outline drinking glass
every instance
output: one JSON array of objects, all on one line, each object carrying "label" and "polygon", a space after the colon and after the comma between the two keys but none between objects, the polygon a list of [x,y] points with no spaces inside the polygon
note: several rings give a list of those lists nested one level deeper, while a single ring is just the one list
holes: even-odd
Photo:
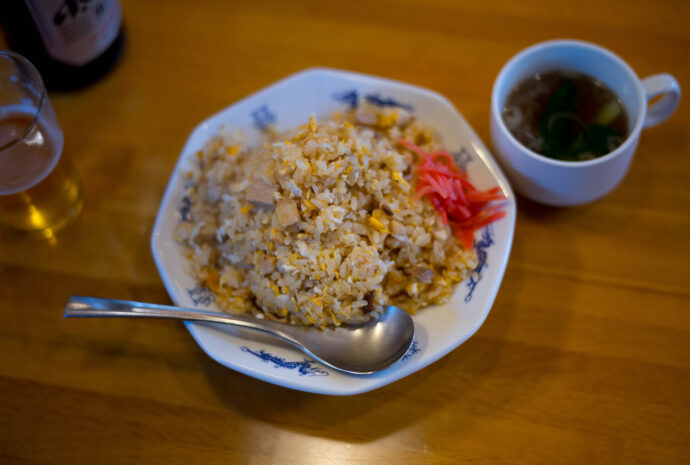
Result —
[{"label": "drinking glass", "polygon": [[0,222],[17,230],[50,234],[64,226],[78,215],[82,205],[82,187],[70,161],[63,153],[63,134],[57,120],[40,75],[34,66],[22,56],[8,51],[0,51]]}]

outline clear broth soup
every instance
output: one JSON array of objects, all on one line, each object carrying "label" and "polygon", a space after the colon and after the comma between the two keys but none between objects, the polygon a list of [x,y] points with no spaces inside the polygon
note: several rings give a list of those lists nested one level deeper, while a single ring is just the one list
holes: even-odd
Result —
[{"label": "clear broth soup", "polygon": [[626,111],[621,99],[611,90],[599,81],[587,75],[570,71],[551,71],[543,73],[539,73],[521,82],[509,95],[502,113],[503,120],[513,136],[525,146],[538,154],[554,159],[568,161],[579,161],[590,160],[604,155],[614,150],[623,143],[628,134],[629,125]]}]

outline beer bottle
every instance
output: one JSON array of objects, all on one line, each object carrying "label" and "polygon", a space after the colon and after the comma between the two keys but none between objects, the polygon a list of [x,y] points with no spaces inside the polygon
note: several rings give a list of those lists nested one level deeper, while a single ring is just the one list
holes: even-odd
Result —
[{"label": "beer bottle", "polygon": [[121,6],[119,0],[1,0],[0,5],[0,16],[10,47],[30,60],[39,70],[47,87],[54,90],[71,90],[86,86],[103,76],[119,61],[125,45],[125,34],[123,26]]}]

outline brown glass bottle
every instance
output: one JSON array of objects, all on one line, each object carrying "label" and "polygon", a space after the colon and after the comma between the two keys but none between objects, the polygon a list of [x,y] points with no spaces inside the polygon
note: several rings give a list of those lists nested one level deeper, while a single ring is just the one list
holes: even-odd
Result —
[{"label": "brown glass bottle", "polygon": [[126,34],[123,26],[121,8],[118,0],[1,0],[0,5],[0,18],[9,44],[12,49],[28,58],[39,70],[48,88],[54,90],[71,90],[83,87],[94,82],[103,76],[117,64],[123,52],[126,40]]}]

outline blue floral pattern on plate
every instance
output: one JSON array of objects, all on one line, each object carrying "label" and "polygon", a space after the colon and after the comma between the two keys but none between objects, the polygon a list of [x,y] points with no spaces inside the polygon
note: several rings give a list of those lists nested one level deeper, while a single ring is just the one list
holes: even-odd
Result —
[{"label": "blue floral pattern on plate", "polygon": [[178,211],[180,214],[181,221],[189,221],[189,216],[191,209],[191,200],[189,196],[185,195],[182,199]]},{"label": "blue floral pattern on plate", "polygon": [[283,368],[291,370],[297,369],[300,376],[308,375],[311,376],[327,376],[330,374],[327,371],[315,365],[317,363],[313,360],[305,359],[302,361],[289,361],[279,356],[270,353],[262,349],[257,350],[253,350],[246,346],[239,347],[244,352],[249,353],[257,357],[267,363],[272,363],[275,368]]},{"label": "blue floral pattern on plate", "polygon": [[458,152],[452,152],[453,158],[456,163],[463,171],[467,172],[468,165],[473,159],[470,153],[466,150],[463,145]]},{"label": "blue floral pattern on plate", "polygon": [[492,225],[487,225],[482,232],[482,237],[478,242],[476,239],[474,244],[478,257],[478,264],[472,272],[466,283],[469,291],[463,300],[467,303],[471,301],[475,289],[482,277],[481,273],[484,268],[488,266],[487,262],[488,254],[487,249],[494,244],[493,232]]},{"label": "blue floral pattern on plate", "polygon": [[[403,103],[389,97],[382,97],[377,93],[363,95],[363,99],[370,104],[381,108],[386,107],[398,107],[409,111],[413,111],[413,107],[409,104]],[[337,101],[347,104],[352,109],[359,107],[360,97],[359,92],[355,89],[350,90],[333,94],[332,98]]]},{"label": "blue floral pattern on plate", "polygon": [[211,303],[215,302],[216,297],[214,293],[211,289],[205,287],[197,286],[186,290],[191,299],[194,306],[202,305],[208,307]]},{"label": "blue floral pattern on plate", "polygon": [[402,358],[403,361],[408,360],[421,351],[421,349],[417,341],[418,340],[414,340],[409,348],[407,352]]},{"label": "blue floral pattern on plate", "polygon": [[357,108],[359,103],[359,95],[357,90],[350,90],[340,93],[336,93],[332,95],[332,98],[337,101],[347,104],[351,109]]},{"label": "blue floral pattern on plate", "polygon": [[384,98],[380,97],[378,93],[374,94],[370,94],[365,96],[366,101],[371,104],[378,107],[398,107],[410,111],[414,110],[411,105],[402,103],[391,98]]},{"label": "blue floral pattern on plate", "polygon": [[276,115],[270,109],[268,105],[264,105],[251,112],[251,116],[253,120],[253,126],[257,129],[263,131],[267,129],[270,125],[276,123]]}]

